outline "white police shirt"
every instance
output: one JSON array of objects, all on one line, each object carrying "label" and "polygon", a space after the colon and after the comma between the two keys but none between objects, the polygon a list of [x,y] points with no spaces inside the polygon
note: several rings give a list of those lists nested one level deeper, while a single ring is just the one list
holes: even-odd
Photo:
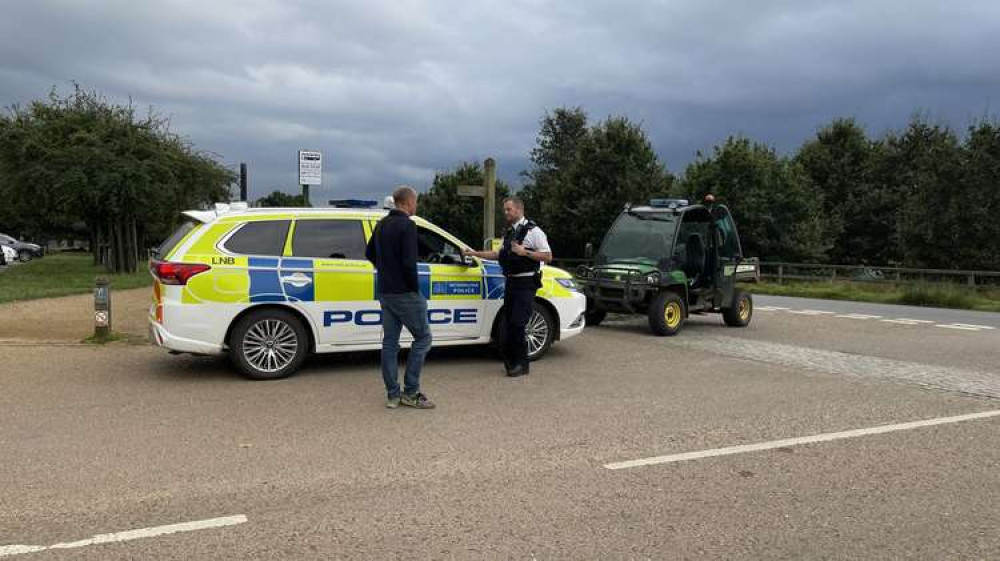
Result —
[{"label": "white police shirt", "polygon": [[[551,252],[547,237],[542,229],[537,225],[527,232],[522,244],[526,249],[537,252]],[[528,222],[527,217],[522,217],[518,222],[514,224],[514,228],[520,227]],[[529,277],[535,274],[531,272],[510,275],[516,277]]]}]

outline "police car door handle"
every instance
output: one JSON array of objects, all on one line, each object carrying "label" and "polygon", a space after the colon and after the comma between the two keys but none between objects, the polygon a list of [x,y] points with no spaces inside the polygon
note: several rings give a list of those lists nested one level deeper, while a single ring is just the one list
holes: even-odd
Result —
[{"label": "police car door handle", "polygon": [[312,279],[309,277],[301,273],[296,273],[290,276],[285,276],[281,277],[281,282],[297,287],[302,287],[312,283]]}]

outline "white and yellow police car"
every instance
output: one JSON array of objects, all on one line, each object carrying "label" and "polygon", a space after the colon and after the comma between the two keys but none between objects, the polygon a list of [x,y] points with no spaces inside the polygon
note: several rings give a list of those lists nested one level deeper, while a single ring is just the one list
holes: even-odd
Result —
[{"label": "white and yellow police car", "polygon": [[[246,204],[216,205],[214,210],[184,212],[185,222],[155,252],[149,267],[155,279],[150,317],[150,335],[152,342],[173,352],[211,355],[228,353],[242,374],[255,379],[274,379],[293,374],[309,354],[380,349],[382,341],[381,314],[376,292],[376,269],[363,257],[368,238],[386,211],[370,209],[302,208],[246,208]],[[498,263],[461,256],[465,243],[422,218],[414,217],[418,229],[420,290],[428,300],[428,317],[436,346],[488,344],[502,334],[504,279]],[[570,274],[556,267],[545,267],[528,330],[529,354],[532,361],[544,355],[553,342],[579,334],[584,328],[585,297],[578,291]],[[402,346],[410,344],[404,330]]]}]

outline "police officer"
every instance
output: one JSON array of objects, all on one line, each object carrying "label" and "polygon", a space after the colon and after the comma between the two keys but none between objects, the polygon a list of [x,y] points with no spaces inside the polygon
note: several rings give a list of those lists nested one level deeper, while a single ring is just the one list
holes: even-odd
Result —
[{"label": "police officer", "polygon": [[533,304],[536,291],[541,287],[541,264],[551,262],[552,254],[545,233],[533,222],[525,218],[523,201],[515,196],[504,200],[503,209],[508,225],[500,251],[474,251],[466,249],[463,254],[488,259],[498,259],[505,276],[504,310],[506,319],[504,352],[507,375],[513,377],[528,375],[529,367],[526,328],[533,312]]}]

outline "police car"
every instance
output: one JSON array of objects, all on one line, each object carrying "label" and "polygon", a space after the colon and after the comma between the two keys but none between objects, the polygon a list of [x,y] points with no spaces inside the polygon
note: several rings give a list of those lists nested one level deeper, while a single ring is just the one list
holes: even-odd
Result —
[{"label": "police car", "polygon": [[[321,208],[247,208],[244,203],[218,204],[213,210],[183,212],[186,221],[155,251],[149,267],[154,277],[153,302],[150,311],[150,337],[153,343],[174,352],[212,355],[228,353],[242,374],[253,379],[273,379],[292,375],[309,354],[380,349],[382,336],[381,313],[376,292],[376,269],[363,257],[368,239],[385,210]],[[462,257],[463,242],[423,218],[413,217],[418,229],[420,290],[428,300],[428,317],[436,346],[488,344],[502,334],[504,278],[497,262]],[[546,266],[528,329],[529,355],[532,360],[542,357],[555,341],[575,336],[583,330],[586,301],[567,271]],[[402,347],[412,342],[404,330]]]}]

